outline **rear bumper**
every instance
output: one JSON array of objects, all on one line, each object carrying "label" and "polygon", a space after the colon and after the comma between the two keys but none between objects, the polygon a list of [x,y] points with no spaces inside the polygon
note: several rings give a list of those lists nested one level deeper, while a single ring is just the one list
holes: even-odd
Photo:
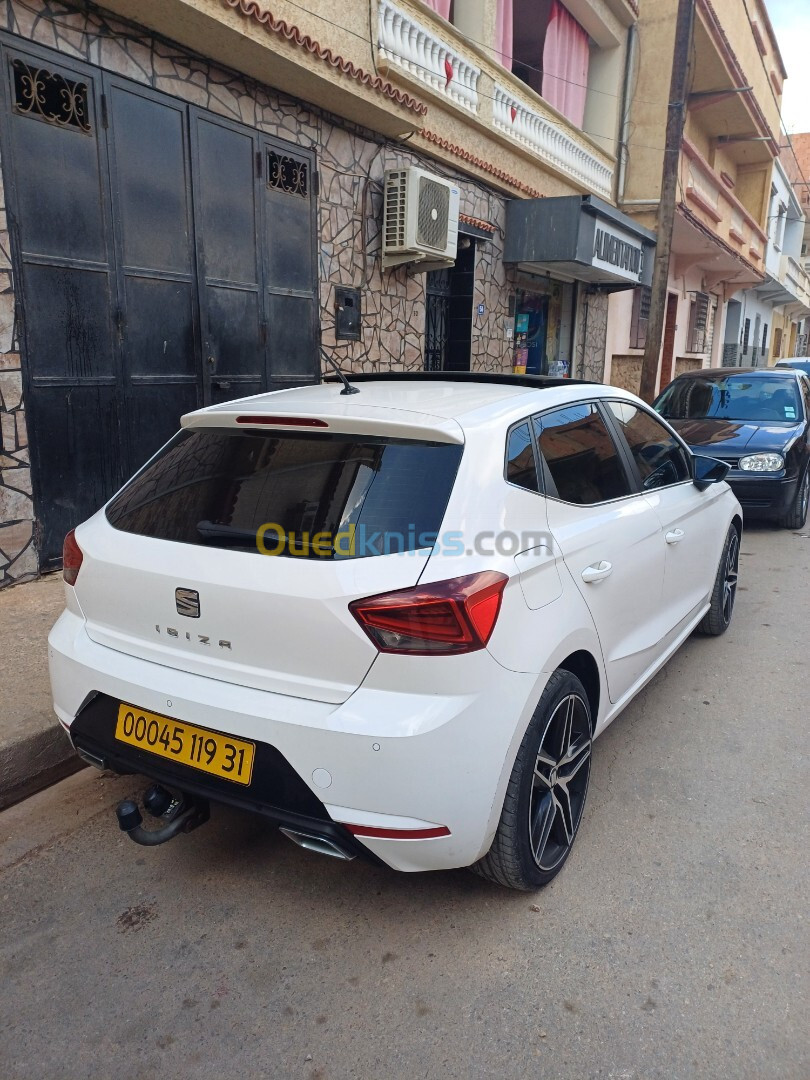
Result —
[{"label": "rear bumper", "polygon": [[762,517],[771,518],[780,517],[788,511],[796,495],[799,477],[783,478],[753,477],[735,470],[727,475],[727,481],[746,514],[751,517]]},{"label": "rear bumper", "polygon": [[[120,771],[132,771],[202,796],[257,812],[279,824],[339,837],[343,845],[371,853],[395,869],[411,871],[467,866],[487,851],[496,828],[511,763],[546,677],[505,670],[486,651],[426,663],[422,658],[380,657],[360,688],[340,705],[295,698],[228,684],[129,656],[90,640],[79,615],[65,611],[49,637],[49,657],[55,712],[77,746],[103,759]],[[115,719],[118,701],[131,702],[143,709],[256,742],[258,755],[250,787],[237,785],[114,740]],[[419,839],[392,839],[375,836],[351,837],[343,822],[371,829],[419,830],[444,825],[451,835]]]}]

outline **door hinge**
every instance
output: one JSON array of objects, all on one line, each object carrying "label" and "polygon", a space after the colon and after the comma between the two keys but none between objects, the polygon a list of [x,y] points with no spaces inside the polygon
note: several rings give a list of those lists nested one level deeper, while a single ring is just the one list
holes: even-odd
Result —
[{"label": "door hinge", "polygon": [[101,102],[101,124],[103,129],[108,129],[109,123],[107,99],[106,94],[101,94],[100,98]]}]

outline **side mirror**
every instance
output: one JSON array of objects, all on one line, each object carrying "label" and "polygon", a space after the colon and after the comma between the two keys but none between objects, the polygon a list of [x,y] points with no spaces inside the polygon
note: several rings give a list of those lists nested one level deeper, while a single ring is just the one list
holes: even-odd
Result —
[{"label": "side mirror", "polygon": [[702,491],[710,485],[724,480],[729,470],[729,465],[715,458],[701,455],[693,455],[693,482],[698,489]]}]

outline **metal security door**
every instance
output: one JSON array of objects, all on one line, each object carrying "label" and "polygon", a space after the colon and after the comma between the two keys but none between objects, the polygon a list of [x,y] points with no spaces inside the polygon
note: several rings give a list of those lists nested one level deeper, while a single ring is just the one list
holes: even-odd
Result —
[{"label": "metal security door", "polygon": [[129,471],[137,470],[176,430],[180,416],[202,404],[198,334],[197,297],[186,109],[185,104],[151,92],[125,80],[105,79],[111,185],[118,292],[117,322],[121,335],[126,422],[125,438]]},{"label": "metal security door", "polygon": [[267,371],[269,388],[275,389],[319,380],[320,362],[317,346],[319,321],[318,302],[316,195],[317,191],[317,174],[314,154],[275,139],[260,138],[263,230],[265,269],[264,309],[267,329]]},{"label": "metal security door", "polygon": [[122,483],[127,465],[121,442],[123,391],[120,338],[116,324],[117,303],[106,180],[106,142],[102,121],[100,72],[81,64],[61,65],[59,55],[34,48],[23,50],[0,48],[5,117],[0,130],[12,238],[24,354],[26,407],[39,532],[39,551],[44,566],[59,559],[65,532],[97,508]]},{"label": "metal security door", "polygon": [[426,277],[426,299],[425,348],[424,365],[426,371],[440,371],[445,369],[448,335],[448,325],[451,289],[450,270],[446,268],[427,272]]},{"label": "metal security door", "polygon": [[277,387],[317,380],[319,368],[316,346],[318,324],[314,155],[125,80],[35,46],[18,49],[14,38],[1,36],[3,116],[0,132],[19,295],[26,400],[41,564],[58,563],[64,533],[95,511],[176,430],[180,416],[195,407]]},{"label": "metal security door", "polygon": [[265,353],[267,330],[262,309],[262,260],[260,248],[260,225],[255,158],[258,143],[254,132],[194,109],[192,113],[192,137],[194,152],[194,187],[203,346],[203,392],[206,405],[256,393],[266,388]]}]

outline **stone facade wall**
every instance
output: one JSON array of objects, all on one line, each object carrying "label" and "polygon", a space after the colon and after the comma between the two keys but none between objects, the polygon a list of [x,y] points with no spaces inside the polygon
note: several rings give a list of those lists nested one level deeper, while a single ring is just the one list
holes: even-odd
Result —
[{"label": "stone facade wall", "polygon": [[618,356],[614,355],[612,359],[610,378],[610,385],[628,390],[635,394],[639,394],[643,358],[638,355]]},{"label": "stone facade wall", "polygon": [[609,293],[585,290],[581,303],[574,354],[574,377],[602,383],[605,369],[605,347],[608,323]]},{"label": "stone facade wall", "polygon": [[[512,347],[505,334],[510,292],[502,259],[506,200],[481,184],[410,151],[405,143],[396,143],[329,116],[209,62],[82,1],[0,0],[0,29],[74,57],[314,151],[321,175],[319,210],[321,312],[325,346],[334,345],[334,288],[337,284],[362,288],[363,341],[337,344],[334,351],[349,370],[421,369],[425,314],[425,276],[400,268],[385,273],[381,267],[382,182],[385,169],[416,163],[458,181],[461,193],[461,213],[494,225],[490,240],[477,242],[472,351],[472,366],[484,370],[509,369]],[[8,233],[0,179],[0,420],[3,426],[0,459],[0,586],[36,575],[38,567],[34,541],[35,526],[26,433],[19,341],[15,337],[15,300]]]},{"label": "stone facade wall", "polygon": [[11,254],[2,177],[0,173],[0,586],[33,575],[37,570],[37,558],[33,543],[34,516],[31,495],[31,475],[28,460],[27,437],[23,399],[19,342],[17,338]]}]

